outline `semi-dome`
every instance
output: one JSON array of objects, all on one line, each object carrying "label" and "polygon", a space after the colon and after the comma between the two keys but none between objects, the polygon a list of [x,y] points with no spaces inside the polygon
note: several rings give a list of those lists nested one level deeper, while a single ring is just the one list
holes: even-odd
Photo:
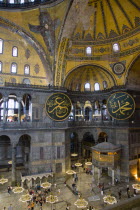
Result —
[{"label": "semi-dome", "polygon": [[[64,85],[65,87],[74,91],[83,91],[87,90],[91,91],[95,91],[96,89],[95,85],[99,84],[97,85],[100,87],[96,90],[102,90],[108,88],[110,88],[115,85],[115,82],[112,76],[106,70],[101,68],[101,67],[89,65],[84,65],[86,66],[81,66],[77,68],[68,74],[65,80],[65,84]],[[86,90],[86,84],[89,84],[90,88],[87,88]]]}]

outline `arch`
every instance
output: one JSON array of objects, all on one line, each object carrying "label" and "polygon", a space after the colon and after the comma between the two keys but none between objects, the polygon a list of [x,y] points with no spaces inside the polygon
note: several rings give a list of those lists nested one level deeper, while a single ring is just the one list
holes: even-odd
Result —
[{"label": "arch", "polygon": [[78,138],[78,134],[76,132],[72,132],[71,134],[70,132],[70,142],[71,148],[70,146],[71,154],[73,153],[77,153],[78,155],[78,140],[79,142]]},{"label": "arch", "polygon": [[17,163],[23,164],[25,167],[26,165],[29,161],[30,159],[30,153],[31,141],[31,137],[27,134],[23,134],[25,135],[20,136],[19,140],[17,144],[17,154],[16,159],[17,157]]},{"label": "arch", "polygon": [[[87,74],[90,79],[89,79],[88,83],[92,84],[96,82],[103,82],[104,80],[108,81],[108,88],[115,86],[116,86],[117,82],[114,76],[106,69],[103,66],[91,64],[82,64],[84,65],[79,65],[75,67],[70,71],[69,71],[65,77],[64,81],[63,82],[63,86],[70,89],[75,91],[77,90],[77,86],[80,87],[80,91],[83,91],[85,83],[87,83]],[[96,74],[100,77],[97,77],[99,81],[96,81],[95,79],[96,77],[92,75]],[[91,91],[93,91],[93,87],[91,85]],[[100,75],[99,73],[100,70]],[[91,76],[88,75],[90,74]],[[85,74],[85,78],[84,76]]]},{"label": "arch", "polygon": [[9,137],[10,136],[5,135],[1,135],[0,138],[0,167],[4,168],[6,167],[7,169],[8,164],[8,160],[11,160],[12,156],[12,150],[11,141]]},{"label": "arch", "polygon": [[30,94],[24,94],[22,99],[21,110],[21,121],[23,122],[27,122],[31,121],[32,115],[32,99]]},{"label": "arch", "polygon": [[126,74],[125,85],[130,86],[128,87],[132,87],[132,86],[137,88],[138,87],[139,89],[140,85],[140,78],[139,74],[140,58],[140,54],[136,56],[129,66],[129,67]]},{"label": "arch", "polygon": [[107,142],[108,140],[108,135],[104,132],[100,132],[98,136],[98,143]]}]

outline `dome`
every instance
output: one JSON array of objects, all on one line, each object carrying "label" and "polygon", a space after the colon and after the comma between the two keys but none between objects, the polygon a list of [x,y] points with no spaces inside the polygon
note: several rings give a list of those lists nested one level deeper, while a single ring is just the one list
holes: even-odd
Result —
[{"label": "dome", "polygon": [[98,41],[102,41],[106,39],[110,42],[111,42],[113,38],[119,37],[124,35],[128,33],[138,27],[140,23],[139,10],[140,3],[139,0],[135,0],[135,4],[133,1],[123,0],[124,1],[113,0],[91,0],[87,1],[83,0],[76,0],[78,1],[74,1],[69,12],[69,13],[66,24],[65,25],[64,32],[63,36],[66,37],[72,38],[72,40],[79,40],[91,41],[95,40]]},{"label": "dome", "polygon": [[101,152],[105,152],[116,151],[121,149],[120,146],[117,146],[109,142],[103,142],[96,145],[97,146],[92,147],[93,150]]}]

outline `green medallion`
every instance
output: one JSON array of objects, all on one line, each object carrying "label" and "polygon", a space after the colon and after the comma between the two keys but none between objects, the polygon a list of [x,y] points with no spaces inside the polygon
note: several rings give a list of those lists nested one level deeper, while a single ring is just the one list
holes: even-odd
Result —
[{"label": "green medallion", "polygon": [[53,120],[58,121],[62,121],[66,119],[69,115],[71,111],[71,107],[72,107],[70,98],[66,95],[63,93],[56,93],[52,94],[47,100],[46,105],[46,111],[49,117]]},{"label": "green medallion", "polygon": [[131,95],[125,92],[118,92],[114,93],[108,98],[107,103],[107,109],[109,114],[114,118],[118,120],[124,120],[130,118],[133,113],[134,113],[135,109],[135,102]]}]

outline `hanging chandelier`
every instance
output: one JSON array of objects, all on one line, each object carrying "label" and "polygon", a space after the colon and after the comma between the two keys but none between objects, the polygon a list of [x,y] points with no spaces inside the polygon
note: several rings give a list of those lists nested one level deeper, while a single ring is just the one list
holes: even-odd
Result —
[{"label": "hanging chandelier", "polygon": [[24,191],[24,188],[19,186],[17,187],[15,187],[12,191],[15,193],[20,193]]},{"label": "hanging chandelier", "polygon": [[41,184],[41,187],[46,189],[51,187],[52,184],[48,182],[45,182]]},{"label": "hanging chandelier", "polygon": [[2,178],[0,180],[0,184],[4,184],[4,183],[8,182],[8,179]]},{"label": "hanging chandelier", "polygon": [[73,204],[76,205],[77,208],[83,208],[87,207],[88,203],[86,200],[81,197]]},{"label": "hanging chandelier", "polygon": [[32,196],[28,194],[25,194],[24,196],[23,194],[19,200],[23,202],[27,202],[31,200],[32,198]]},{"label": "hanging chandelier", "polygon": [[71,156],[73,157],[77,157],[79,155],[76,153],[72,153]]},{"label": "hanging chandelier", "polygon": [[58,197],[53,195],[52,193],[50,196],[46,197],[46,202],[51,203],[52,204],[57,202],[58,201]]},{"label": "hanging chandelier", "polygon": [[69,170],[65,172],[69,175],[77,174],[76,173],[76,172],[72,170]]},{"label": "hanging chandelier", "polygon": [[86,162],[85,165],[89,165],[88,166],[92,165],[92,162]]},{"label": "hanging chandelier", "polygon": [[7,164],[12,164],[12,160],[11,160],[7,162],[9,163]]},{"label": "hanging chandelier", "polygon": [[133,189],[135,189],[139,191],[140,189],[140,184],[134,184],[132,185]]},{"label": "hanging chandelier", "polygon": [[115,197],[110,195],[108,195],[103,198],[104,202],[109,204],[113,204],[117,203],[117,201]]},{"label": "hanging chandelier", "polygon": [[82,166],[82,164],[80,163],[75,163],[75,166],[78,167]]}]

